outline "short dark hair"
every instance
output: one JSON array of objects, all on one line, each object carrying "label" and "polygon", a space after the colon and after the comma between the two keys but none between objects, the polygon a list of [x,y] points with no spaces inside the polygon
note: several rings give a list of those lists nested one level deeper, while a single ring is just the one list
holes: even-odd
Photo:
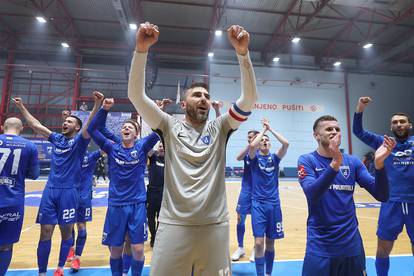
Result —
[{"label": "short dark hair", "polygon": [[130,119],[126,120],[123,124],[123,125],[127,123],[129,123],[133,125],[137,133],[139,132],[140,125],[137,121],[132,119]]},{"label": "short dark hair", "polygon": [[196,82],[192,83],[189,89],[191,89],[197,87],[201,87],[207,90],[208,91],[209,91],[209,87],[207,83],[201,82]]},{"label": "short dark hair", "polygon": [[255,135],[259,133],[259,131],[255,130],[249,130],[248,132],[248,136],[251,132],[252,133]]},{"label": "short dark hair", "polygon": [[268,137],[266,138],[270,139],[268,135],[267,134],[263,134],[263,137]]},{"label": "short dark hair", "polygon": [[319,123],[325,121],[339,121],[336,118],[330,115],[324,115],[322,116],[317,119],[316,120],[313,125],[313,131],[316,131],[317,128]]},{"label": "short dark hair", "polygon": [[405,116],[410,124],[411,122],[411,120],[407,114],[402,112],[397,112],[393,114],[392,114],[391,118],[395,116]]},{"label": "short dark hair", "polygon": [[75,118],[75,119],[80,127],[81,130],[82,128],[82,120],[78,117],[74,115],[70,115],[67,117],[70,117]]},{"label": "short dark hair", "polygon": [[209,87],[207,83],[201,82],[196,82],[192,83],[190,87],[187,89],[186,89],[181,98],[181,100],[185,100],[186,95],[189,90],[197,87],[201,87],[207,90],[208,91],[209,91]]}]

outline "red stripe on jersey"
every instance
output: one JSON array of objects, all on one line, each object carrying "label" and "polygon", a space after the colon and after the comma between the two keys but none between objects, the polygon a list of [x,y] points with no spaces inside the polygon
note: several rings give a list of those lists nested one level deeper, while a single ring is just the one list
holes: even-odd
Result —
[{"label": "red stripe on jersey", "polygon": [[232,109],[231,107],[229,110],[229,114],[235,119],[238,121],[242,122],[247,120],[247,118],[242,118],[235,114],[233,110]]}]

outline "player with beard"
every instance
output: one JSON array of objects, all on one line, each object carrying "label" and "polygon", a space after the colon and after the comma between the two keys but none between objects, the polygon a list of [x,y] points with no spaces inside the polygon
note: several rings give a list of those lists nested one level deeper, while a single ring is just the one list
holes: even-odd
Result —
[{"label": "player with beard", "polygon": [[109,110],[114,104],[114,99],[105,99],[101,108],[91,122],[88,130],[96,144],[108,155],[109,176],[110,180],[109,186],[108,207],[105,220],[102,240],[102,244],[106,245],[110,247],[110,264],[112,275],[122,275],[123,266],[122,259],[122,255],[125,239],[125,235],[128,235],[131,245],[133,259],[131,263],[131,269],[132,275],[141,275],[144,263],[144,242],[147,238],[146,219],[146,195],[144,179],[144,175],[147,159],[147,154],[159,140],[157,134],[153,133],[146,137],[138,140],[139,130],[135,121],[127,120],[123,125],[121,131],[121,141],[116,143],[102,135],[99,130],[99,126],[104,126]]},{"label": "player with beard", "polygon": [[[378,222],[377,234],[378,240],[375,265],[378,276],[387,276],[390,265],[389,258],[394,242],[402,231],[404,224],[411,243],[413,256],[414,254],[414,136],[410,136],[412,125],[410,118],[405,114],[400,112],[392,115],[390,128],[394,135],[397,143],[390,157],[385,160],[385,166],[387,171],[390,188],[390,196],[389,200],[381,205]],[[366,107],[371,101],[371,97],[361,97],[358,102],[356,112],[354,115],[353,132],[362,142],[375,149],[381,146],[383,142],[383,137],[363,129],[362,119],[363,113]]]},{"label": "player with beard", "polygon": [[373,197],[382,202],[387,201],[389,195],[388,182],[384,166],[384,161],[394,148],[396,141],[384,135],[383,142],[375,152],[375,178],[370,175],[366,168],[357,157],[341,153],[339,147],[341,143],[341,130],[336,119],[328,114],[317,119],[313,126],[313,135],[318,144],[317,151],[299,156],[298,164],[298,173],[299,181],[305,193],[308,205],[307,234],[307,242],[302,274],[304,276],[338,276],[345,275],[360,276],[365,275],[365,254],[361,237],[358,228],[358,222],[353,197],[356,183],[368,191]]},{"label": "player with beard", "polygon": [[[63,275],[63,268],[70,249],[73,243],[72,231],[73,225],[76,221],[76,212],[79,200],[79,188],[81,184],[81,164],[90,140],[90,137],[87,131],[87,127],[89,120],[84,128],[82,128],[82,122],[78,117],[71,115],[67,116],[62,125],[62,134],[53,132],[39,122],[26,108],[23,104],[22,99],[17,97],[12,99],[33,131],[49,140],[53,146],[50,172],[45,189],[43,190],[42,197],[36,222],[41,225],[40,236],[37,251],[39,275],[46,275],[48,261],[51,248],[51,240],[56,224],[58,224],[61,234],[61,242],[58,265],[53,275]],[[95,104],[89,119],[94,115],[101,104],[103,97],[101,93],[94,91],[93,96],[95,100]]]},{"label": "player with beard", "polygon": [[136,47],[132,61],[128,89],[129,98],[139,113],[152,129],[161,135],[165,151],[165,166],[164,173],[165,183],[161,210],[159,218],[160,224],[157,232],[151,264],[151,275],[161,276],[172,275],[190,275],[194,266],[194,275],[230,275],[229,234],[229,216],[226,199],[225,180],[225,148],[230,135],[250,114],[257,97],[254,71],[248,54],[249,34],[241,26],[233,25],[227,31],[229,40],[236,51],[240,66],[242,90],[241,96],[232,106],[229,111],[207,123],[211,102],[207,84],[195,83],[185,92],[181,106],[185,111],[185,119],[181,121],[161,111],[145,93],[145,71],[148,49],[158,41],[159,31],[157,26],[147,22],[141,25],[136,36]]}]

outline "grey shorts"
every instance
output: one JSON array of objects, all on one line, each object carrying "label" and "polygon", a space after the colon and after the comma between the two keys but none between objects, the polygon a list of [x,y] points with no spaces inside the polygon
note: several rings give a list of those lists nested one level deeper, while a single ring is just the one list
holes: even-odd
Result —
[{"label": "grey shorts", "polygon": [[191,275],[192,268],[194,265],[194,276],[231,276],[231,265],[229,251],[229,222],[215,224],[196,226],[188,226],[160,223],[157,231],[150,268],[150,275],[157,276],[169,276],[174,275],[187,276]]}]

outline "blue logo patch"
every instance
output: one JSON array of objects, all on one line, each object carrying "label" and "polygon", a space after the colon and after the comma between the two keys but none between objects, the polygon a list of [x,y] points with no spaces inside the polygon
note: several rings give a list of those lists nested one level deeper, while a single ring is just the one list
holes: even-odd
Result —
[{"label": "blue logo patch", "polygon": [[[93,191],[92,206],[95,207],[100,207],[107,206],[108,200],[108,189],[107,187],[105,188],[94,188]],[[39,207],[40,203],[42,196],[42,191],[36,191],[32,192],[29,192],[25,194],[25,206]]]},{"label": "blue logo patch", "polygon": [[340,171],[342,175],[345,179],[348,179],[350,174],[350,170],[349,166],[340,166]]},{"label": "blue logo patch", "polygon": [[201,137],[202,142],[207,145],[211,144],[210,143],[210,136],[206,136],[202,138]]}]

